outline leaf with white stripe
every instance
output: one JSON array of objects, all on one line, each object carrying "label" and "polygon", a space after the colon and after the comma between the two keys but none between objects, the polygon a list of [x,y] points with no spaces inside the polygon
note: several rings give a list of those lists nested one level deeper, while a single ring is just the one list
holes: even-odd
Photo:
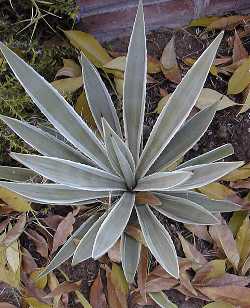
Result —
[{"label": "leaf with white stripe", "polygon": [[53,258],[46,268],[41,274],[40,276],[44,276],[60,266],[63,263],[71,257],[72,257],[77,246],[74,241],[76,239],[81,239],[88,231],[93,225],[97,219],[97,216],[93,215],[94,216],[89,217],[73,234],[65,243],[59,251]]},{"label": "leaf with white stripe", "polygon": [[148,206],[140,205],[136,207],[137,214],[139,221],[144,237],[145,241],[148,247],[155,258],[160,264],[169,274],[178,279],[179,277],[179,269],[177,256],[174,244],[168,232],[158,220]]},{"label": "leaf with white stripe", "polygon": [[38,173],[54,182],[75,188],[78,188],[84,190],[103,191],[122,190],[126,189],[124,182],[124,180],[112,174],[102,170],[82,164],[66,160],[55,158],[50,157],[26,154],[22,154],[12,153],[11,157]]},{"label": "leaf with white stripe", "polygon": [[38,174],[31,170],[26,168],[14,167],[4,166],[0,166],[0,179],[2,179],[16,182],[22,181],[26,181],[31,180],[37,176],[38,176]]},{"label": "leaf with white stripe", "polygon": [[106,216],[106,213],[104,213],[91,227],[85,234],[80,241],[77,246],[74,252],[72,263],[72,265],[75,265],[90,258],[91,258],[92,254],[93,247],[95,240],[97,234]]},{"label": "leaf with white stripe", "polygon": [[57,138],[53,136],[34,126],[22,121],[14,119],[1,115],[0,118],[2,120],[20,137],[28,144],[35,149],[40,153],[47,156],[61,158],[83,163],[92,164],[90,160],[85,157],[78,151],[77,151]]},{"label": "leaf with white stripe", "polygon": [[137,191],[147,191],[162,190],[166,190],[178,185],[186,181],[192,176],[192,172],[184,172],[175,171],[171,172],[159,172],[145,177],[139,180],[138,181],[137,185],[134,190]]},{"label": "leaf with white stripe", "polygon": [[138,161],[142,138],[143,125],[145,108],[146,84],[147,62],[146,41],[144,19],[142,0],[139,4],[130,40],[126,62],[126,66],[124,76],[123,103],[123,116],[125,135],[127,143],[136,163]]},{"label": "leaf with white stripe", "polygon": [[121,171],[128,188],[133,189],[133,188],[135,184],[135,175],[131,169],[129,163],[126,158],[125,156],[120,149],[114,138],[111,138],[112,140],[113,147],[115,151],[116,156],[120,166]]},{"label": "leaf with white stripe", "polygon": [[122,171],[120,167],[119,161],[114,150],[112,142],[113,138],[117,144],[117,145],[123,154],[126,158],[129,164],[132,171],[135,172],[135,163],[132,155],[128,147],[123,141],[110,126],[107,121],[103,118],[102,121],[103,128],[104,134],[104,138],[105,146],[107,150],[108,156],[109,159],[111,164],[118,174],[122,175]]},{"label": "leaf with white stripe", "polygon": [[160,114],[154,126],[147,142],[140,158],[137,170],[137,178],[144,176],[151,166],[154,163],[161,153],[184,123],[190,112],[194,106],[200,94],[214,59],[218,47],[224,34],[222,32],[203,53],[191,68],[177,87]]},{"label": "leaf with white stripe", "polygon": [[135,201],[135,194],[127,192],[125,192],[117,202],[111,209],[101,226],[97,234],[93,248],[92,256],[95,260],[103,255],[112,247],[122,234],[129,220]]},{"label": "leaf with white stripe", "polygon": [[102,118],[105,118],[110,125],[117,133],[121,138],[122,134],[121,129],[118,117],[116,111],[109,93],[97,70],[83,54],[81,54],[80,62],[82,66],[82,71],[84,79],[84,85],[85,91],[90,109],[95,120],[97,127],[102,135],[103,132],[102,127]]},{"label": "leaf with white stripe", "polygon": [[123,232],[121,247],[121,258],[123,271],[127,281],[130,283],[134,283],[134,278],[136,273],[140,258],[140,256],[141,244],[133,238],[127,234]]},{"label": "leaf with white stripe", "polygon": [[201,187],[213,182],[219,179],[230,172],[238,168],[244,164],[244,162],[239,161],[241,162],[218,162],[207,164],[198,165],[187,167],[178,170],[181,171],[188,171],[193,173],[193,174],[190,179],[189,179],[184,183],[173,188],[173,191],[176,191],[189,190]]},{"label": "leaf with white stripe", "polygon": [[55,88],[42,77],[31,67],[6,46],[0,42],[0,49],[15,75],[33,101],[56,129],[72,144],[84,154],[93,160],[100,167],[106,170],[110,170],[110,165],[106,156],[105,150],[102,144],[83,120],[59,93]]},{"label": "leaf with white stripe", "polygon": [[198,204],[207,210],[213,213],[238,211],[242,208],[239,205],[227,200],[220,200],[210,199],[205,195],[197,192],[189,191],[185,191],[183,192],[166,192],[166,194],[182,198],[189,200]]},{"label": "leaf with white stripe", "polygon": [[230,144],[226,144],[219,147],[208,152],[198,156],[183,163],[176,168],[179,169],[195,165],[204,164],[215,162],[231,155],[234,154],[234,150],[232,145]]},{"label": "leaf with white stripe", "polygon": [[188,224],[209,225],[215,224],[219,223],[218,219],[214,216],[207,210],[203,207],[197,204],[192,201],[178,197],[164,194],[156,193],[156,196],[161,200],[161,204],[152,206],[162,214],[176,221]]},{"label": "leaf with white stripe", "polygon": [[213,104],[213,105],[199,112],[186,123],[176,134],[162,152],[150,169],[148,173],[152,173],[166,168],[179,159],[185,155],[198,141],[203,135],[206,131],[212,120],[215,114],[216,110],[217,104]]},{"label": "leaf with white stripe", "polygon": [[44,203],[63,204],[67,204],[96,199],[96,200],[100,198],[109,197],[110,192],[106,191],[92,191],[76,189],[66,186],[58,184],[44,184],[22,183],[16,183],[6,182],[0,181],[0,187],[4,187],[14,192],[19,194],[28,199],[38,202]]}]

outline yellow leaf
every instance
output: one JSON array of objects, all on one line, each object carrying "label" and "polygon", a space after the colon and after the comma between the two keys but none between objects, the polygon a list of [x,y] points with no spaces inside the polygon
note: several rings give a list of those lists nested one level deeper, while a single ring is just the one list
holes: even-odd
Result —
[{"label": "yellow leaf", "polygon": [[245,92],[244,90],[245,93],[247,91],[247,94],[243,105],[239,113],[240,114],[245,112],[249,110],[250,108],[250,86],[248,86],[248,90],[247,88]]},{"label": "yellow leaf", "polygon": [[217,20],[214,21],[208,25],[207,30],[222,29],[229,29],[233,28],[237,25],[241,23],[243,23],[245,24],[248,19],[249,21],[249,17],[247,16],[234,15],[232,16],[222,17]]},{"label": "yellow leaf", "polygon": [[26,201],[24,198],[17,194],[5,188],[1,187],[0,190],[0,199],[1,199],[11,208],[16,211],[21,212],[26,212],[32,210],[31,205],[30,207],[31,202]]},{"label": "yellow leaf", "polygon": [[56,80],[51,83],[59,92],[63,94],[72,93],[76,91],[78,89],[83,85],[83,79],[81,75],[80,77],[64,78],[65,79]]},{"label": "yellow leaf", "polygon": [[126,56],[121,56],[117,57],[113,59],[106,63],[103,67],[109,69],[114,70],[118,70],[123,72],[125,71],[126,61]]},{"label": "yellow leaf", "polygon": [[243,60],[242,64],[237,68],[231,77],[228,83],[228,94],[238,94],[242,92],[250,83],[250,57],[246,58],[248,59]]},{"label": "yellow leaf", "polygon": [[209,25],[213,22],[219,19],[219,17],[215,16],[207,16],[209,17],[204,17],[193,20],[192,19],[191,23],[188,25],[192,27],[199,27],[197,26],[206,27]]},{"label": "yellow leaf", "polygon": [[75,60],[69,59],[63,59],[63,66],[57,73],[55,77],[63,76],[72,77],[77,77],[81,76],[82,73],[81,66],[74,61]]},{"label": "yellow leaf", "polygon": [[234,236],[238,233],[238,231],[241,226],[247,215],[247,211],[237,211],[236,213],[235,211],[229,221],[228,225],[232,232]]},{"label": "yellow leaf", "polygon": [[52,308],[52,305],[46,304],[38,301],[36,298],[32,297],[27,297],[23,299],[25,300],[25,301],[29,306],[31,308]]},{"label": "yellow leaf", "polygon": [[122,97],[123,95],[123,88],[124,80],[119,78],[116,78],[115,76],[114,80],[116,89],[118,94]]},{"label": "yellow leaf", "polygon": [[115,263],[112,263],[111,279],[113,284],[122,294],[127,295],[129,289],[128,284],[124,275],[123,271],[121,267]]},{"label": "yellow leaf", "polygon": [[90,304],[80,291],[76,290],[75,293],[81,305],[85,308],[92,308],[92,306]]},{"label": "yellow leaf", "polygon": [[39,289],[44,289],[46,286],[48,281],[47,276],[48,275],[43,275],[42,277],[38,278],[41,273],[43,272],[45,268],[41,267],[43,268],[40,268],[32,272],[30,275],[31,280],[34,282],[35,286]]},{"label": "yellow leaf", "polygon": [[250,163],[248,163],[238,169],[235,170],[231,172],[222,178],[222,180],[227,181],[234,181],[246,179],[249,177],[250,177]]},{"label": "yellow leaf", "polygon": [[243,265],[250,253],[250,225],[249,216],[247,215],[237,234],[236,239],[236,241],[240,256],[240,259],[239,268]]},{"label": "yellow leaf", "polygon": [[210,303],[202,307],[205,308],[234,308],[236,307],[228,303],[222,302],[212,302],[214,303]]},{"label": "yellow leaf", "polygon": [[89,106],[85,92],[84,92],[78,97],[77,101],[75,105],[75,109],[76,111],[84,120],[91,128],[96,128],[96,124]]},{"label": "yellow leaf", "polygon": [[18,270],[15,272],[14,272],[10,269],[8,269],[4,267],[0,267],[0,273],[1,281],[6,283],[10,285],[11,287],[15,288],[19,288],[20,284],[20,270]]},{"label": "yellow leaf", "polygon": [[153,111],[155,112],[159,114],[160,114],[164,107],[168,102],[169,98],[170,98],[171,94],[168,94],[162,98],[159,102],[156,109]]},{"label": "yellow leaf", "polygon": [[71,44],[75,47],[81,50],[85,55],[95,66],[100,67],[101,67],[112,59],[107,52],[96,39],[91,34],[84,32],[72,30],[68,31],[64,31],[64,33],[68,39],[69,39]]},{"label": "yellow leaf", "polygon": [[227,187],[219,183],[212,183],[198,189],[198,191],[204,194],[209,198],[211,199],[222,200],[226,199],[228,196],[233,195],[234,195],[234,191]]},{"label": "yellow leaf", "polygon": [[20,268],[20,258],[19,245],[17,240],[11,244],[11,245],[6,248],[6,258],[9,265],[13,272],[16,273]]},{"label": "yellow leaf", "polygon": [[213,104],[217,102],[219,102],[217,108],[217,112],[218,110],[222,110],[224,109],[232,106],[237,105],[235,102],[226,96],[216,91],[209,88],[205,88],[203,89],[202,89],[201,93],[197,101],[195,106],[201,110],[202,110]]}]

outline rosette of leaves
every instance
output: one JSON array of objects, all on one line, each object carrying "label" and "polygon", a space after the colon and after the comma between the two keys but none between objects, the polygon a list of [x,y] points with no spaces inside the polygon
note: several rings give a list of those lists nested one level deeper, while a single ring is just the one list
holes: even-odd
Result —
[{"label": "rosette of leaves", "polygon": [[[126,226],[134,224],[141,228],[145,244],[164,269],[175,277],[179,276],[178,264],[176,250],[169,234],[155,216],[153,209],[178,222],[194,224],[215,224],[219,221],[212,213],[237,210],[238,206],[228,201],[209,200],[202,194],[192,191],[196,188],[209,184],[242,165],[242,162],[217,162],[233,153],[232,146],[228,144],[181,164],[175,171],[164,171],[186,153],[202,136],[211,122],[216,111],[216,105],[207,108],[186,121],[202,89],[223,34],[218,36],[195,63],[178,86],[159,116],[144,147],[142,141],[146,88],[146,44],[143,7],[140,2],[129,45],[124,80],[123,111],[123,130],[109,94],[98,72],[82,53],[80,61],[83,69],[84,84],[88,102],[100,134],[95,134],[75,111],[53,87],[5,45],[1,44],[1,51],[14,73],[33,101],[57,130],[66,139],[67,143],[44,131],[25,122],[2,116],[2,120],[22,138],[42,155],[35,155],[11,153],[11,157],[32,170],[50,181],[44,184],[17,181],[25,171],[26,178],[29,169],[17,168],[12,172],[10,167],[2,167],[0,176],[11,181],[1,181],[0,185],[36,202],[52,204],[93,204],[98,199],[107,197],[113,202],[106,207],[104,205],[84,222],[67,241],[48,266],[45,273],[54,269],[73,255],[73,265],[92,257],[96,259],[102,256],[121,238],[121,254],[122,264],[126,278],[129,282],[133,281],[139,260],[141,243],[126,232]],[[153,205],[144,198],[144,204],[137,203],[137,196],[145,192],[155,196],[159,202]]]}]

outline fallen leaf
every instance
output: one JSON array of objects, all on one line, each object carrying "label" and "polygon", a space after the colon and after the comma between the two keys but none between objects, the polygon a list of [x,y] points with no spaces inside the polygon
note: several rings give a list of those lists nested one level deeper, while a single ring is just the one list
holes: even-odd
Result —
[{"label": "fallen leaf", "polygon": [[8,269],[4,267],[0,266],[0,272],[1,282],[4,282],[14,288],[19,288],[20,286],[20,270],[14,272],[10,269]]},{"label": "fallen leaf", "polygon": [[243,61],[239,67],[237,68],[229,80],[228,85],[228,94],[238,94],[242,92],[245,88],[247,88],[250,83],[250,57],[246,58],[248,59],[243,60]]},{"label": "fallen leaf", "polygon": [[209,231],[216,244],[218,248],[222,250],[224,253],[228,260],[234,268],[237,271],[240,259],[239,253],[233,234],[227,224],[223,219],[220,225],[213,225],[209,227]]},{"label": "fallen leaf", "polygon": [[121,261],[120,244],[120,240],[118,240],[112,248],[108,250],[108,256],[111,261],[116,263],[120,263]]},{"label": "fallen leaf", "polygon": [[138,205],[143,204],[147,204],[152,206],[157,205],[161,205],[161,202],[159,198],[158,198],[153,194],[149,192],[140,192],[136,193],[135,203]]},{"label": "fallen leaf", "polygon": [[67,78],[56,80],[51,83],[53,86],[55,88],[62,94],[74,93],[77,90],[83,85],[83,80],[82,76],[78,77]]},{"label": "fallen leaf", "polygon": [[62,294],[66,294],[74,291],[79,289],[81,286],[81,281],[75,282],[64,281],[63,283],[59,284],[59,286],[55,288],[55,289],[45,296],[45,298],[52,298],[57,296],[61,296]]},{"label": "fallen leaf", "polygon": [[176,305],[170,301],[164,292],[151,292],[153,293],[149,293],[149,295],[153,300],[159,307],[168,308],[178,308],[177,305]]},{"label": "fallen leaf", "polygon": [[191,275],[187,272],[185,271],[180,273],[180,283],[182,287],[183,287],[191,293],[189,294],[193,294],[194,296],[198,296],[198,294],[194,287],[193,286],[190,280],[191,280]]},{"label": "fallen leaf", "polygon": [[159,292],[163,290],[169,290],[176,286],[179,283],[178,280],[172,277],[168,278],[164,278],[155,276],[156,277],[152,277],[147,281],[146,286],[146,291],[147,293],[152,292]]},{"label": "fallen leaf", "polygon": [[207,226],[199,225],[184,224],[185,228],[187,229],[196,236],[201,239],[206,241],[210,243],[212,242],[212,239],[207,230]]},{"label": "fallen leaf", "polygon": [[[193,58],[187,57],[183,59],[183,61],[186,65],[191,66],[198,60]],[[217,76],[218,76],[218,71],[216,66],[215,63],[216,60],[214,60],[214,64],[211,65],[209,73],[210,72],[212,75]],[[218,60],[217,61],[218,63]]]},{"label": "fallen leaf", "polygon": [[1,234],[3,230],[4,231],[8,225],[10,221],[10,218],[8,218],[6,219],[0,223],[0,232]]},{"label": "fallen leaf", "polygon": [[75,109],[76,111],[84,120],[91,128],[96,128],[96,124],[89,106],[85,92],[81,92],[83,93],[79,96],[75,105]]},{"label": "fallen leaf", "polygon": [[126,227],[125,232],[139,242],[145,246],[147,246],[144,239],[142,232],[137,226],[131,224]]},{"label": "fallen leaf", "polygon": [[140,260],[138,265],[137,276],[137,282],[139,291],[145,303],[147,302],[146,291],[146,285],[148,274],[148,249],[144,246],[142,244],[140,255]]},{"label": "fallen leaf", "polygon": [[85,55],[94,65],[98,67],[102,67],[107,62],[111,61],[111,58],[107,52],[96,39],[91,34],[84,32],[72,30],[68,30],[70,31],[64,31],[64,33],[68,39],[69,39],[71,44],[75,47],[81,50]]},{"label": "fallen leaf", "polygon": [[249,17],[247,16],[233,15],[235,16],[230,16],[219,18],[219,19],[214,21],[208,25],[207,29],[208,31],[218,29],[223,29],[227,30],[232,29],[237,25],[243,23],[245,23],[248,19],[249,21]]},{"label": "fallen leaf", "polygon": [[91,304],[93,308],[103,308],[107,307],[107,305],[106,298],[104,293],[103,286],[100,274],[100,272],[98,272],[98,274],[91,287],[90,292],[90,304]]},{"label": "fallen leaf", "polygon": [[7,246],[11,245],[12,243],[18,239],[23,232],[25,227],[26,221],[26,214],[21,214],[23,215],[20,215],[16,224],[7,232],[6,236],[3,240],[1,244]]},{"label": "fallen leaf", "polygon": [[25,297],[24,300],[29,306],[29,307],[36,308],[53,308],[52,305],[48,304],[42,303],[39,301],[34,297]]},{"label": "fallen leaf", "polygon": [[123,90],[124,80],[116,77],[114,79],[115,87],[117,92],[120,97],[123,97]]},{"label": "fallen leaf", "polygon": [[63,59],[63,67],[57,71],[55,78],[62,77],[60,76],[69,77],[77,77],[81,76],[82,73],[81,66],[74,61],[75,60],[69,59]]},{"label": "fallen leaf", "polygon": [[241,268],[246,260],[250,254],[250,225],[249,216],[247,215],[243,222],[243,223],[239,229],[239,230],[236,237],[236,241],[240,257],[239,268]]},{"label": "fallen leaf", "polygon": [[243,264],[241,269],[240,272],[241,275],[247,275],[245,274],[249,271],[250,267],[250,257],[249,255]]},{"label": "fallen leaf", "polygon": [[30,228],[27,234],[30,239],[34,242],[36,247],[36,251],[43,257],[47,259],[48,257],[48,245],[46,241],[43,236],[42,236],[38,233],[35,231],[31,229]]},{"label": "fallen leaf", "polygon": [[0,302],[0,308],[15,308],[17,307],[7,302]]},{"label": "fallen leaf", "polygon": [[52,214],[40,220],[43,222],[49,227],[54,230],[56,230],[59,224],[64,218],[65,217],[58,215],[54,215]]},{"label": "fallen leaf", "polygon": [[206,27],[211,24],[211,23],[220,19],[220,17],[214,16],[210,16],[206,17],[202,17],[191,21],[191,24],[190,22],[189,26],[194,27],[199,27],[197,26]]},{"label": "fallen leaf", "polygon": [[222,200],[228,199],[231,196],[235,195],[235,192],[231,189],[222,184],[218,183],[212,183],[210,184],[209,184],[200,188],[198,188],[198,191],[206,195],[209,199]]},{"label": "fallen leaf", "polygon": [[234,181],[246,179],[249,177],[250,177],[250,163],[249,163],[229,173],[225,176],[222,179],[222,180],[227,181]]},{"label": "fallen leaf", "polygon": [[217,301],[222,301],[228,303],[230,303],[234,305],[239,306],[242,308],[249,308],[250,298],[250,288],[231,285],[232,286],[218,287],[200,287],[199,290],[205,295],[211,299]]},{"label": "fallen leaf", "polygon": [[233,54],[233,63],[235,63],[248,57],[248,53],[244,46],[243,45],[241,40],[236,30],[235,31],[234,39]]},{"label": "fallen leaf", "polygon": [[26,201],[26,199],[25,199],[19,195],[5,188],[1,187],[0,188],[0,199],[2,199],[9,207],[18,212],[26,212],[32,210],[31,205],[30,207],[31,202]]},{"label": "fallen leaf", "polygon": [[242,107],[239,113],[240,114],[245,112],[249,110],[250,108],[250,85],[244,90],[243,94],[244,98],[244,102]]},{"label": "fallen leaf", "polygon": [[210,279],[222,277],[225,273],[225,260],[222,260],[216,259],[209,262],[208,262],[199,269],[192,280],[193,286],[194,284],[196,288],[199,285],[206,285],[206,284]]},{"label": "fallen leaf", "polygon": [[177,84],[179,84],[181,80],[181,74],[177,61],[175,49],[175,45],[174,40],[175,42],[175,37],[173,36],[169,42],[168,42],[163,51],[160,61],[162,66],[161,67],[163,73],[166,79],[167,79]]},{"label": "fallen leaf", "polygon": [[236,307],[228,303],[222,302],[212,302],[214,303],[210,303],[202,307],[205,308],[234,308]]},{"label": "fallen leaf", "polygon": [[[51,291],[55,290],[59,285],[59,282],[56,276],[53,272],[50,272],[47,277],[48,278],[47,280],[48,286],[50,290]],[[59,308],[60,306],[60,300],[61,296],[60,295],[53,297],[53,304],[54,306]]]},{"label": "fallen leaf", "polygon": [[46,286],[48,281],[47,276],[48,275],[44,275],[40,277],[39,277],[41,273],[46,269],[42,267],[42,268],[37,269],[30,274],[30,278],[34,283],[35,287],[39,289],[44,289]]},{"label": "fallen leaf", "polygon": [[79,290],[75,290],[75,293],[79,301],[84,308],[92,308],[92,307],[85,297],[84,296]]},{"label": "fallen leaf", "polygon": [[10,267],[14,273],[18,272],[20,269],[20,263],[21,261],[19,249],[19,245],[18,241],[13,241],[6,249],[6,258],[8,263]]},{"label": "fallen leaf", "polygon": [[206,286],[216,287],[217,286],[219,287],[229,285],[242,286],[246,286],[248,285],[250,281],[250,277],[245,277],[227,273],[223,273],[225,274],[219,277],[210,279],[206,282]]},{"label": "fallen leaf", "polygon": [[193,264],[192,266],[194,270],[196,270],[205,265],[207,262],[206,258],[195,248],[195,246],[190,243],[180,234],[178,234],[179,239],[180,239],[183,251],[186,257],[187,258],[193,262]]},{"label": "fallen leaf", "polygon": [[234,212],[229,221],[228,226],[231,230],[234,236],[238,233],[238,231],[243,223],[247,215],[247,211],[236,211],[238,212]]},{"label": "fallen leaf", "polygon": [[65,218],[60,222],[55,233],[53,240],[53,245],[52,249],[51,254],[57,250],[58,248],[59,247],[65,243],[68,237],[73,231],[73,224],[75,223],[75,219],[74,214],[75,213],[69,212]]},{"label": "fallen leaf", "polygon": [[37,269],[38,267],[34,259],[30,253],[26,248],[22,247],[22,271],[28,274],[29,274]]}]

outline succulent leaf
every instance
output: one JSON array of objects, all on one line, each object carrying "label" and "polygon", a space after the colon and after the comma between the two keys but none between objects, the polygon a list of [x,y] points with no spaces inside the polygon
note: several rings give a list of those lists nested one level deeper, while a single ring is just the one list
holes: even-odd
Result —
[{"label": "succulent leaf", "polygon": [[32,179],[38,175],[38,174],[31,170],[27,168],[14,167],[4,166],[0,166],[0,179],[17,182],[22,181],[27,181]]},{"label": "succulent leaf", "polygon": [[111,98],[109,93],[97,70],[83,54],[81,54],[80,61],[82,65],[83,78],[85,91],[89,105],[97,126],[101,134],[103,134],[102,125],[102,118],[105,118],[108,123],[117,133],[121,138],[122,136],[121,128],[118,117]]},{"label": "succulent leaf", "polygon": [[123,105],[123,116],[125,135],[126,141],[136,163],[137,163],[141,146],[144,117],[145,107],[146,85],[147,62],[146,43],[145,29],[143,7],[142,3],[140,0],[129,45],[126,61],[126,66],[124,76]]},{"label": "succulent leaf", "polygon": [[179,275],[178,259],[177,258],[175,247],[171,238],[169,234],[166,230],[158,220],[148,206],[140,205],[136,207],[137,214],[139,221],[144,237],[145,241],[148,247],[155,258],[166,271],[171,275],[178,279]]},{"label": "succulent leaf", "polygon": [[153,207],[162,214],[174,220],[184,223],[189,224],[210,225],[219,223],[219,220],[203,207],[197,204],[192,201],[178,197],[164,194],[157,193],[156,196],[161,200],[161,204],[153,206]]},{"label": "succulent leaf", "polygon": [[191,68],[177,87],[171,96],[168,103],[161,112],[154,126],[147,142],[140,158],[137,169],[137,178],[144,176],[151,166],[156,160],[167,145],[183,124],[194,106],[200,94],[212,64],[223,35],[221,32],[217,37],[203,53]]},{"label": "succulent leaf", "polygon": [[141,244],[133,238],[124,232],[122,237],[121,248],[121,256],[122,266],[126,279],[129,283],[133,283],[139,262],[140,256]]},{"label": "succulent leaf", "polygon": [[113,205],[110,211],[100,227],[95,240],[93,248],[92,257],[96,259],[103,255],[112,247],[122,234],[129,220],[135,201],[135,193],[125,192],[121,197],[117,203]]},{"label": "succulent leaf", "polygon": [[119,178],[119,177],[105,171],[86,165],[66,160],[55,158],[35,155],[25,154],[12,153],[11,157],[15,159],[24,165],[52,181],[61,184],[75,188],[79,188],[83,190],[103,191],[122,190],[126,189],[123,179]]}]

